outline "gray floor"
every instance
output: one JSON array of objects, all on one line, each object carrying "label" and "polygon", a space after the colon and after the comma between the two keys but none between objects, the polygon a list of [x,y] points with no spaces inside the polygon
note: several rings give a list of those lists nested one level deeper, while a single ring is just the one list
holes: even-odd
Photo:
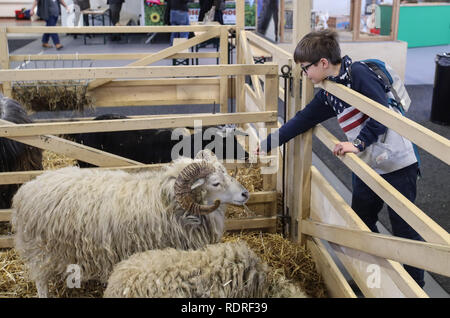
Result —
[{"label": "gray floor", "polygon": [[[413,101],[408,117],[445,137],[450,139],[450,126],[440,126],[429,121],[435,66],[434,59],[437,53],[450,52],[450,46],[435,46],[437,47],[416,48],[408,49],[405,82]],[[446,230],[450,232],[450,219],[448,215],[450,202],[447,196],[450,191],[450,167],[425,152],[421,151],[421,155],[424,162],[423,177],[418,186],[418,198],[416,204]],[[16,54],[92,53],[115,52],[146,52],[157,51],[167,47],[168,43],[157,37],[153,43],[144,44],[146,38],[138,37],[129,37],[127,44],[124,39],[120,42],[112,42],[108,40],[106,45],[103,45],[103,38],[99,36],[87,40],[88,45],[84,45],[82,36],[75,39],[71,36],[62,36],[61,41],[64,46],[62,52],[51,49],[42,50],[39,38],[35,37],[26,43],[19,44],[15,41],[10,41],[10,51]],[[349,201],[351,186],[349,170],[338,160],[318,141],[314,140],[313,144],[314,156],[314,163],[337,189],[345,199]],[[176,107],[169,111],[167,107],[143,107],[127,108],[128,114],[155,114],[165,112],[173,113],[184,112],[207,112],[211,110],[211,106],[191,105]],[[427,274],[425,290],[432,297],[448,297],[450,289],[450,278]],[[380,231],[389,233],[390,226],[386,210],[380,213]],[[324,123],[325,127],[334,133],[338,138],[342,139],[343,135],[333,119]],[[93,66],[116,66],[125,65],[131,61],[96,61]],[[95,114],[105,113],[113,111],[117,112],[118,108],[103,108]],[[215,64],[215,59],[206,59],[201,64]],[[157,65],[171,65],[171,59],[157,63]],[[15,36],[15,40],[29,40],[21,36]],[[15,63],[11,67],[19,67],[21,63]],[[213,51],[212,46],[205,50]],[[31,67],[25,63],[22,67]],[[49,114],[41,114],[42,117]]]}]

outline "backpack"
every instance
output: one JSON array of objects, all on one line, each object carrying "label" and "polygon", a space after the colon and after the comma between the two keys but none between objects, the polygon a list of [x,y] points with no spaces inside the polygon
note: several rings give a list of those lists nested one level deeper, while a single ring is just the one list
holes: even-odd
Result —
[{"label": "backpack", "polygon": [[[404,84],[400,77],[389,65],[382,61],[377,59],[367,59],[358,62],[360,62],[367,65],[373,72],[381,78],[385,86],[385,89],[389,99],[388,101],[389,105],[399,110],[402,115],[405,116],[405,114],[409,109],[411,102],[411,100],[407,92]],[[419,167],[420,167],[420,159],[417,146],[413,143],[412,143]],[[351,80],[351,64],[349,70],[349,76]],[[418,173],[420,177],[421,175],[420,168]]]},{"label": "backpack", "polygon": [[[388,94],[391,92],[392,96],[388,96],[390,105],[399,109],[402,114],[408,111],[411,103],[411,100],[407,92],[403,82],[400,77],[389,65],[382,61],[377,59],[369,59],[360,61],[365,64],[377,75],[382,79],[385,85],[385,89]],[[351,73],[351,65],[349,69]]]}]

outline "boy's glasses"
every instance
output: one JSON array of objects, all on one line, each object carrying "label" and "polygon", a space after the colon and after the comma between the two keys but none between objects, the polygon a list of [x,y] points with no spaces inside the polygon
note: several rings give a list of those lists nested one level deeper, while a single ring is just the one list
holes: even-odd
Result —
[{"label": "boy's glasses", "polygon": [[320,60],[319,58],[317,61],[309,64],[305,66],[301,66],[303,72],[306,73],[307,73],[308,69],[313,65],[319,62]]}]

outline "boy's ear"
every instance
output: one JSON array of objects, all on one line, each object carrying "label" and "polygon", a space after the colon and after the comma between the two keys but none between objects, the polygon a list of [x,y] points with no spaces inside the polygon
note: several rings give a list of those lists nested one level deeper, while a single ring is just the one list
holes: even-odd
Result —
[{"label": "boy's ear", "polygon": [[327,61],[329,60],[325,58],[321,58],[321,61],[320,59],[319,63],[323,63],[324,68],[328,68],[330,65],[329,61]]}]

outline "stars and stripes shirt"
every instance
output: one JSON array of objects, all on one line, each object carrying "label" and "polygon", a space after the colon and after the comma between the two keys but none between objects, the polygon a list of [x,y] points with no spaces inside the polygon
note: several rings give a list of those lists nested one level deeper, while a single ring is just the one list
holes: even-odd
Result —
[{"label": "stars and stripes shirt", "polygon": [[[261,150],[269,151],[273,148],[281,145],[298,135],[308,130],[318,124],[332,117],[337,117],[340,126],[350,142],[357,138],[364,142],[367,147],[379,139],[377,138],[386,132],[386,127],[357,109],[322,89],[320,89],[315,95],[311,102],[278,130],[261,143]],[[351,80],[348,74],[348,68],[353,62],[347,55],[342,58],[341,68],[338,76],[327,78],[330,80],[342,84],[355,90],[369,98],[383,105],[388,106],[388,100],[383,81],[372,71],[364,63],[358,62],[353,63],[351,70]]]}]

